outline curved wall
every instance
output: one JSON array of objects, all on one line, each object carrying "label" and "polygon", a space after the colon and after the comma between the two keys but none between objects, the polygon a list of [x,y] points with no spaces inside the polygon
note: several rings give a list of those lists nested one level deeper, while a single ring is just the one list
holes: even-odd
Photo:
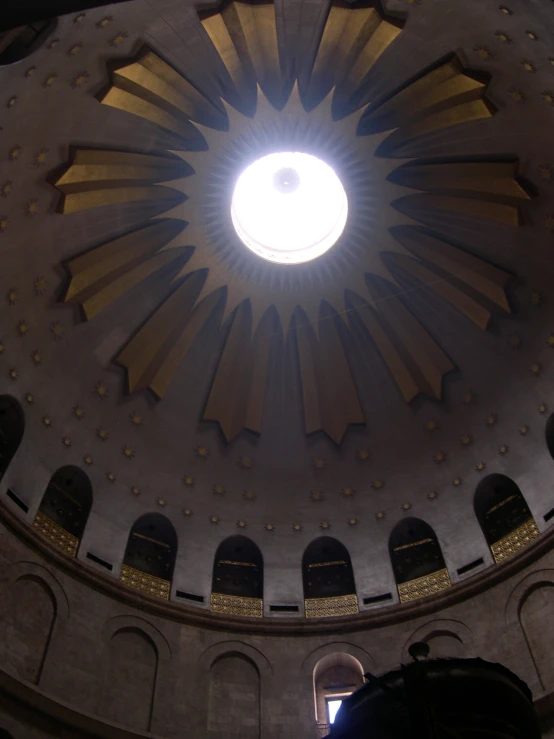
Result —
[{"label": "curved wall", "polygon": [[320,633],[304,621],[282,620],[280,629],[266,632],[247,626],[249,620],[212,616],[202,625],[194,620],[193,609],[175,608],[101,581],[92,568],[60,555],[2,505],[0,606],[0,725],[18,739],[53,736],[162,737],[277,739],[287,736],[311,739],[321,734],[316,724],[314,697],[314,671],[321,660],[336,653],[354,656],[365,672],[380,673],[408,659],[407,650],[412,641],[424,639],[430,643],[432,656],[478,656],[503,663],[525,680],[533,691],[544,725],[548,729],[554,674],[549,657],[554,638],[551,610],[554,593],[554,537],[545,536],[509,562],[494,568],[497,581],[475,578],[481,592],[464,593],[462,585],[454,586],[447,597],[443,594],[406,606],[380,609],[364,620],[330,619],[320,621]]}]

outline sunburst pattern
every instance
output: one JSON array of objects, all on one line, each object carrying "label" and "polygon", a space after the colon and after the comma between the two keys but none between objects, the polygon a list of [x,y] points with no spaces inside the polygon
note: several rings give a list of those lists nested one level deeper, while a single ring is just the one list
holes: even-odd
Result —
[{"label": "sunburst pattern", "polygon": [[[264,398],[269,369],[270,339],[278,318],[283,332],[292,329],[297,343],[306,434],[322,429],[339,444],[349,426],[365,420],[343,345],[344,315],[361,325],[374,342],[407,403],[422,392],[440,400],[443,376],[455,365],[398,296],[397,274],[404,272],[435,291],[483,330],[488,326],[494,309],[509,312],[505,289],[510,275],[444,240],[423,226],[429,213],[451,213],[518,226],[520,205],[530,197],[517,180],[517,161],[417,160],[404,155],[413,142],[444,128],[490,117],[495,111],[486,99],[486,84],[467,72],[455,55],[422,72],[386,97],[362,106],[366,77],[380,56],[401,32],[400,23],[383,17],[377,8],[331,8],[313,64],[301,69],[294,83],[277,51],[286,47],[285,39],[279,39],[273,5],[232,2],[202,21],[228,73],[216,83],[220,85],[220,98],[201,93],[150,49],[144,49],[135,61],[116,69],[102,103],[145,118],[180,137],[183,147],[160,155],[78,149],[56,185],[63,195],[59,206],[63,214],[116,203],[156,201],[166,208],[138,231],[116,238],[69,262],[70,280],[64,300],[81,304],[89,321],[146,277],[160,272],[167,280],[169,295],[114,361],[127,368],[129,392],[149,388],[161,399],[208,317],[219,307],[221,321],[229,320],[229,331],[202,417],[219,423],[228,442],[245,429],[262,432]],[[234,231],[229,214],[230,195],[237,175],[249,162],[278,148],[317,154],[332,165],[341,178],[349,199],[349,219],[343,236],[327,254],[308,265],[278,265],[261,260],[244,248]]]}]

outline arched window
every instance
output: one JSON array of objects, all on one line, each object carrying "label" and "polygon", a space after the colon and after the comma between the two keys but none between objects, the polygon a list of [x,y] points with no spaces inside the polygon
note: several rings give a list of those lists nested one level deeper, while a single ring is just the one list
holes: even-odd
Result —
[{"label": "arched window", "polygon": [[43,45],[56,28],[57,24],[56,20],[35,21],[37,22],[0,33],[0,66],[10,65],[20,61],[27,57]]},{"label": "arched window", "polygon": [[64,466],[56,471],[50,480],[44,494],[33,525],[46,539],[71,556],[75,556],[87,522],[93,500],[92,487],[88,477],[80,468],[73,466]]},{"label": "arched window", "polygon": [[446,567],[441,548],[435,533],[431,526],[422,520],[415,518],[406,518],[397,524],[391,532],[389,540],[389,552],[401,602],[407,602],[431,595],[451,586],[449,575]]},{"label": "arched window", "polygon": [[350,556],[345,546],[337,540],[331,537],[320,537],[309,544],[304,553],[302,561],[302,569],[305,606],[305,614],[307,618],[344,615],[359,612],[353,570]]},{"label": "arched window", "polygon": [[554,458],[554,413],[551,414],[546,423],[545,430],[545,436],[547,447],[552,458]]},{"label": "arched window", "polygon": [[120,580],[127,586],[152,596],[167,600],[169,599],[171,584],[177,551],[177,535],[171,522],[163,515],[156,513],[150,513],[142,516],[135,522],[129,535],[120,576]]},{"label": "arched window", "polygon": [[530,510],[517,484],[507,476],[500,474],[491,474],[482,480],[476,488],[474,499],[474,507],[476,515],[494,558],[497,563],[504,561],[515,554],[540,535]]},{"label": "arched window", "polygon": [[219,545],[215,557],[212,584],[211,607],[212,611],[233,615],[256,617],[263,617],[263,557],[257,545],[247,537],[236,535],[226,539]]},{"label": "arched window", "polygon": [[363,668],[359,661],[352,655],[340,652],[335,652],[324,657],[318,661],[313,671],[315,705],[317,728],[320,736],[327,735],[343,700],[364,684]]},{"label": "arched window", "polygon": [[23,436],[25,423],[23,410],[17,400],[11,396],[7,395],[0,395],[0,479],[4,475],[19,446]]}]

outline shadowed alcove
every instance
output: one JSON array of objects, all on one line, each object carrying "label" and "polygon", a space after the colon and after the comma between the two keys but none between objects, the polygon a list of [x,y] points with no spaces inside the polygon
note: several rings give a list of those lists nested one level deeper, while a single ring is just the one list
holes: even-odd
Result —
[{"label": "shadowed alcove", "polygon": [[170,591],[178,544],[177,535],[171,522],[163,514],[149,513],[140,517],[134,524],[129,535],[120,577],[121,581],[126,585],[155,597],[168,600]]},{"label": "shadowed alcove", "polygon": [[218,547],[214,561],[212,584],[211,607],[212,611],[234,615],[242,615],[259,617],[263,616],[263,558],[260,550],[254,542],[247,537],[236,535],[225,539]]},{"label": "shadowed alcove", "polygon": [[25,420],[23,411],[18,401],[10,395],[0,395],[0,479],[4,475],[22,440],[25,426]]},{"label": "shadowed alcove", "polygon": [[334,616],[358,612],[358,606],[354,576],[350,555],[345,546],[334,537],[319,537],[308,545],[302,559],[302,571],[306,617]]}]

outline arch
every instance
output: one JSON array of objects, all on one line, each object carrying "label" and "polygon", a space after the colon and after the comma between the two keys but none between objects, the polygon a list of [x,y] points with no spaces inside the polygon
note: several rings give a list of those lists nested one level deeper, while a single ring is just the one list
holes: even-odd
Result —
[{"label": "arch", "polygon": [[335,706],[364,684],[364,670],[362,665],[356,657],[347,652],[338,651],[329,653],[319,659],[315,665],[313,671],[314,706],[316,722],[318,730],[327,732],[331,723],[333,723],[333,718],[329,712],[329,701],[335,704]]},{"label": "arch", "polygon": [[240,653],[247,657],[255,664],[257,669],[261,676],[268,677],[272,674],[272,668],[270,663],[263,653],[248,644],[238,641],[225,641],[213,645],[204,651],[198,661],[198,667],[203,672],[208,672],[213,664],[222,656],[229,653]]},{"label": "arch", "polygon": [[238,535],[227,538],[220,543],[215,554],[212,582],[212,592],[224,595],[263,600],[263,578],[264,572],[263,557],[259,548],[251,539]]},{"label": "arch", "polygon": [[107,718],[136,730],[149,732],[151,728],[157,681],[159,653],[156,644],[145,630],[134,624],[127,624],[115,629],[111,635],[108,650],[108,660],[103,685],[103,691],[100,703],[100,714]]},{"label": "arch", "polygon": [[159,660],[164,662],[171,660],[171,649],[168,641],[164,635],[153,625],[145,619],[139,617],[123,615],[114,617],[105,623],[102,632],[102,639],[107,646],[118,631],[129,629],[139,630],[145,633],[153,643],[156,648]]},{"label": "arch", "polygon": [[[39,507],[39,512],[50,521],[68,533],[77,540],[75,551],[83,535],[92,505],[93,497],[92,486],[86,473],[77,466],[65,466],[60,468],[52,475],[45,491]],[[38,530],[42,532],[42,525]]]},{"label": "arch", "polygon": [[546,422],[545,429],[545,439],[547,447],[551,457],[554,458],[554,412],[549,417]]},{"label": "arch", "polygon": [[337,653],[348,654],[355,658],[362,666],[364,673],[373,670],[375,666],[374,661],[370,654],[360,647],[354,644],[347,642],[331,642],[315,649],[304,659],[301,668],[301,674],[306,678],[313,675],[317,663],[329,655]]},{"label": "arch", "polygon": [[473,635],[470,629],[461,622],[449,619],[434,619],[418,628],[407,640],[402,651],[401,662],[405,664],[412,661],[408,651],[411,644],[422,641],[430,644],[430,658],[447,657],[470,657],[474,655]]},{"label": "arch", "polygon": [[57,20],[49,20],[36,21],[30,24],[12,29],[4,33],[0,38],[0,66],[7,66],[18,62],[26,58],[41,47],[55,30],[57,26]]},{"label": "arch", "polygon": [[333,598],[357,594],[351,560],[348,549],[334,537],[322,536],[312,541],[305,549],[302,560],[302,570],[304,594],[305,599]]},{"label": "arch", "polygon": [[216,658],[212,663],[209,670],[208,689],[207,739],[224,739],[228,737],[238,739],[259,739],[261,727],[261,685],[260,674],[255,662],[242,651],[227,651]]},{"label": "arch", "polygon": [[[520,489],[512,479],[504,475],[495,473],[484,478],[477,486],[474,497],[474,510],[486,540],[497,563],[501,562],[515,554],[534,539],[538,537],[539,533],[528,505]],[[522,535],[506,542],[504,539],[515,532],[522,532]]]},{"label": "arch", "polygon": [[[171,522],[162,514],[150,513],[142,516],[136,520],[131,529],[126,546],[120,578],[126,585],[164,599],[168,599],[176,558],[178,543],[177,534]],[[149,578],[135,578],[135,571],[145,573]]]},{"label": "arch", "polygon": [[9,395],[0,395],[0,479],[3,477],[18,449],[24,434],[25,424],[25,419],[23,410],[19,402],[13,397]]}]

